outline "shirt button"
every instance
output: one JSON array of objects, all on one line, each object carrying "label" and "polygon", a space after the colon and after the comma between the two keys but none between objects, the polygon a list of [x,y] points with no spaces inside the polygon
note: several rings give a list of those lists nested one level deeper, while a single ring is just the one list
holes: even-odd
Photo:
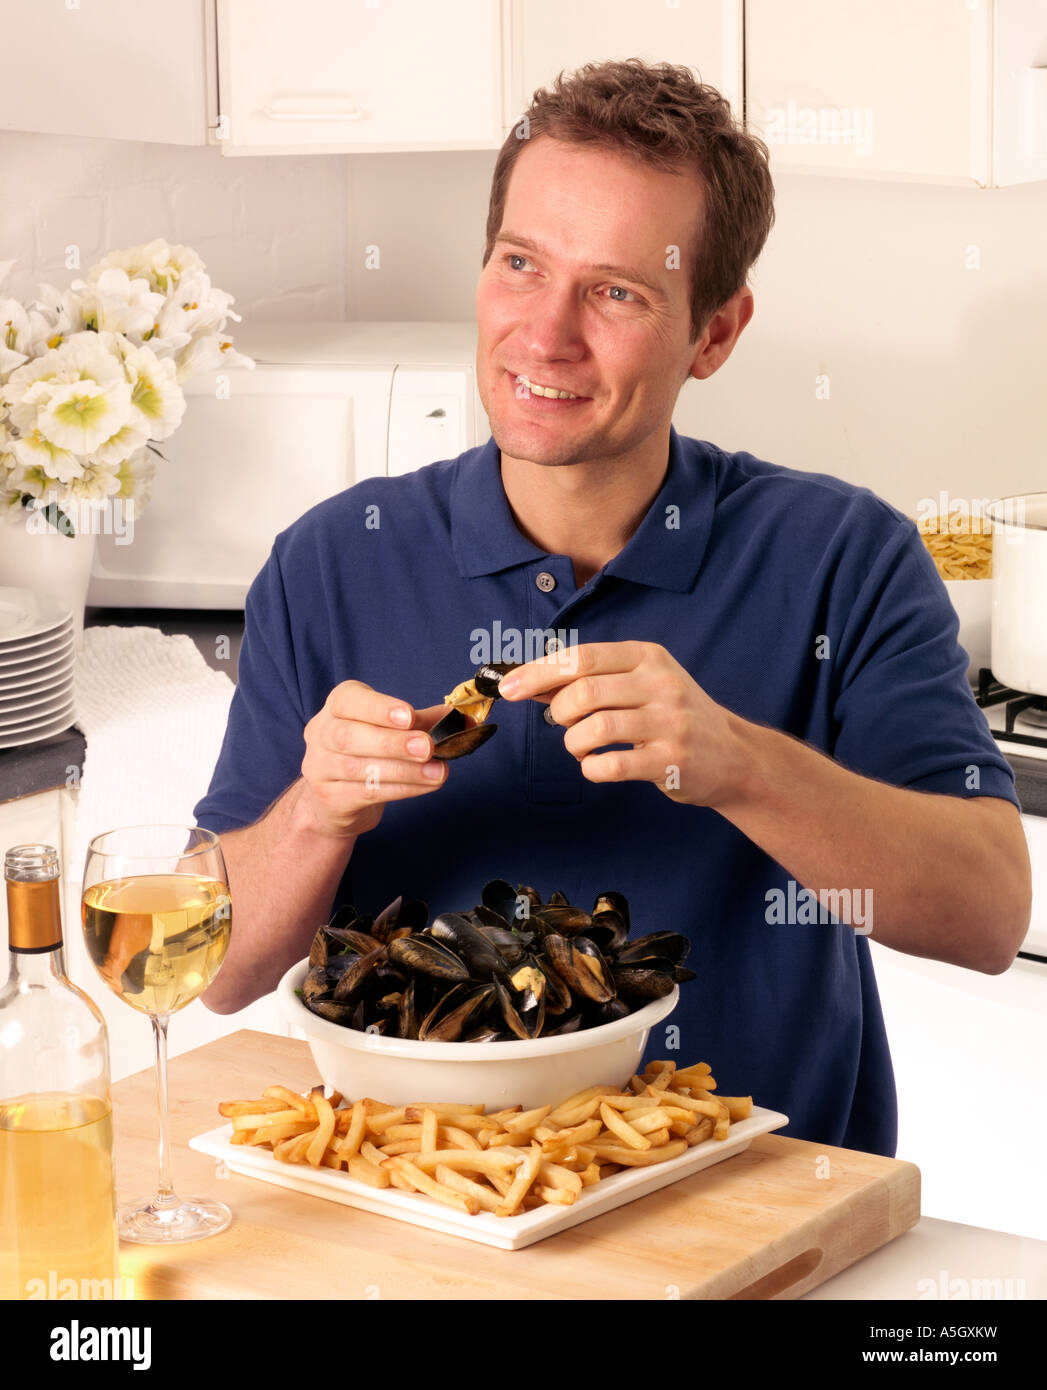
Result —
[{"label": "shirt button", "polygon": [[545,706],[543,716],[546,723],[552,726],[557,726],[557,722],[552,714],[550,706]]},{"label": "shirt button", "polygon": [[556,586],[556,579],[551,573],[544,571],[538,574],[535,582],[539,590],[547,593],[553,590]]}]

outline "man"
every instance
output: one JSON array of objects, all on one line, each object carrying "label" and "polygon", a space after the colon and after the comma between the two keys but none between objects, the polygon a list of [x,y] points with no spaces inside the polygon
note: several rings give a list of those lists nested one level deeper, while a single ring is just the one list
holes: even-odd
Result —
[{"label": "man", "polygon": [[[524,141],[511,134],[496,163],[484,266],[477,293],[479,387],[494,437],[484,446],[402,478],[367,481],[320,505],[281,535],[248,598],[238,687],[212,787],[197,808],[199,823],[221,832],[237,919],[228,958],[204,1002],[228,1013],[273,987],[338,901],[375,913],[399,893],[426,898],[433,912],[468,908],[496,875],[587,904],[606,888],[628,895],[636,934],[669,927],[690,935],[696,980],[682,986],[679,1007],[650,1040],[649,1054],[711,1061],[725,1093],[745,1093],[792,1116],[788,1134],[891,1154],[897,1137],[893,1075],[865,932],[897,949],[997,973],[1012,961],[1031,915],[1030,869],[1011,776],[966,685],[955,615],[913,524],[867,490],[679,437],[669,422],[682,383],[707,378],[725,362],[754,310],[745,279],[774,219],[765,148],[736,129],[725,102],[685,69],[628,62],[590,66],[535,99]],[[521,642],[533,633],[564,634],[570,651],[529,662],[497,708],[498,735],[480,751],[448,766],[430,758],[439,701],[509,634]]]}]

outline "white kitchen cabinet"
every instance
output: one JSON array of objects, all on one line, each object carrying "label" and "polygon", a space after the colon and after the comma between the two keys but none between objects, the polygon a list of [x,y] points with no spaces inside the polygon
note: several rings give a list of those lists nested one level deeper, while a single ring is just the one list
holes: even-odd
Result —
[{"label": "white kitchen cabinet", "polygon": [[746,110],[750,129],[770,145],[773,171],[801,171],[994,187],[1047,178],[1047,6],[1040,0],[903,0],[748,0],[746,11]]},{"label": "white kitchen cabinet", "polygon": [[590,62],[637,57],[649,62],[681,64],[697,69],[702,81],[716,87],[729,101],[739,119],[742,115],[743,47],[743,0],[680,0],[676,5],[648,0],[544,0],[511,0],[511,88],[514,114],[527,108],[536,87],[551,86],[559,70],[569,71]]},{"label": "white kitchen cabinet", "polygon": [[76,135],[189,145],[207,145],[217,109],[213,51],[213,0],[148,0],[148,7],[135,0],[0,0],[0,31],[3,35],[4,64],[0,92],[0,129]]},{"label": "white kitchen cabinet", "polygon": [[324,151],[388,151],[498,148],[502,141],[501,7],[487,0],[353,0],[218,0],[218,40],[223,152],[229,154]]}]

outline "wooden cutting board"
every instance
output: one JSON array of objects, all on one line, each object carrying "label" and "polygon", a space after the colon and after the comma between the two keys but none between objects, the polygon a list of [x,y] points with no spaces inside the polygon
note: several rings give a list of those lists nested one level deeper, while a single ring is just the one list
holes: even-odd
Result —
[{"label": "wooden cutting board", "polygon": [[[219,1236],[173,1249],[121,1244],[121,1274],[133,1276],[139,1298],[543,1299],[548,1298],[727,1299],[796,1298],[913,1226],[919,1218],[920,1173],[911,1163],[773,1135],[757,1138],[749,1149],[687,1179],[520,1251],[501,1251],[216,1170],[215,1160],[188,1148],[188,1140],[220,1123],[219,1100],[259,1097],[266,1086],[279,1082],[301,1091],[320,1081],[306,1042],[244,1030],[172,1059],[169,1069],[174,1186],[180,1195],[217,1196],[234,1210],[233,1224]],[[118,1193],[121,1202],[154,1192],[157,1167],[155,1091],[151,1069],[119,1082],[113,1087]]]}]

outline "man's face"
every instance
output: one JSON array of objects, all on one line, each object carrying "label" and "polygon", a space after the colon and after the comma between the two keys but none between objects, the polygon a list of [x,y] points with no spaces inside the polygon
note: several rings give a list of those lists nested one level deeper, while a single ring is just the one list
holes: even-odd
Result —
[{"label": "man's face", "polygon": [[[552,466],[627,454],[667,430],[679,391],[702,344],[691,343],[690,293],[693,249],[703,196],[696,178],[646,168],[612,152],[574,145],[542,136],[529,143],[518,158],[509,183],[500,233],[477,285],[478,385],[493,435],[503,455]],[[517,380],[522,376],[539,385],[569,391],[585,399],[552,403],[530,394]]]}]

